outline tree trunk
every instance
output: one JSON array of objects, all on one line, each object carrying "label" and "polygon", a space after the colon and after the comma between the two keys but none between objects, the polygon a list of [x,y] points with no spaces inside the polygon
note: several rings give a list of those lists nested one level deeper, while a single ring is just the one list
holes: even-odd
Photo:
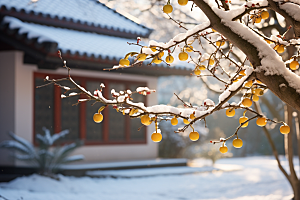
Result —
[{"label": "tree trunk", "polygon": [[300,194],[299,185],[299,181],[294,169],[293,158],[293,125],[292,114],[293,110],[290,106],[286,105],[285,108],[285,112],[284,114],[285,120],[291,129],[289,134],[285,134],[284,136],[284,140],[285,154],[287,160],[288,160],[290,172],[290,176],[291,184],[293,189],[294,195],[294,200],[300,200]]}]

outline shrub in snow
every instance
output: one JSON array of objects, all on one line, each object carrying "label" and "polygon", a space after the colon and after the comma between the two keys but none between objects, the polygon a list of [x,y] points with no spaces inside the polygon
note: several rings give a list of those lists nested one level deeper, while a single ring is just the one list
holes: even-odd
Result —
[{"label": "shrub in snow", "polygon": [[45,133],[44,135],[38,134],[36,135],[37,143],[39,144],[36,149],[33,144],[9,131],[9,136],[13,139],[11,140],[4,141],[0,144],[0,148],[6,148],[16,152],[13,155],[16,159],[24,161],[38,166],[39,172],[40,174],[50,176],[54,173],[59,169],[60,165],[76,161],[84,160],[84,155],[77,155],[69,156],[69,154],[84,143],[82,141],[69,144],[66,144],[62,146],[58,146],[52,147],[56,141],[57,141],[64,136],[70,132],[67,130],[62,131],[59,133],[51,135],[49,130],[44,127],[43,129]]}]

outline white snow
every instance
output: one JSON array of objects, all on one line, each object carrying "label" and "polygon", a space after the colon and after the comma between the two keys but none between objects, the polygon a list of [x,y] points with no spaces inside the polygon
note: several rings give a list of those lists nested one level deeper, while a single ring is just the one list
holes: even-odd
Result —
[{"label": "white snow", "polygon": [[[179,175],[157,176],[149,177],[117,179],[111,178],[69,177],[60,175],[60,181],[37,175],[26,176],[18,178],[10,182],[0,184],[1,197],[2,196],[10,200],[24,199],[37,200],[70,200],[79,199],[100,200],[98,199],[113,200],[176,200],[180,199],[184,200],[290,200],[292,197],[292,190],[288,182],[279,170],[276,162],[273,157],[250,157],[246,158],[238,158],[222,159],[217,161],[216,168],[230,169],[234,165],[239,165],[243,167],[243,170],[227,172],[217,171]],[[144,173],[148,174],[154,169],[145,169]],[[296,171],[299,171],[298,163],[295,158]],[[289,168],[286,161],[282,163],[286,169]],[[142,173],[137,171],[132,170],[132,175]],[[197,166],[197,160],[192,164]],[[117,173],[124,173],[124,170]]]},{"label": "white snow", "polygon": [[5,6],[9,10],[14,8],[18,11],[23,10],[27,13],[31,12],[36,15],[41,13],[44,16],[48,15],[52,18],[58,17],[58,19],[66,18],[66,20],[71,21],[78,22],[83,24],[86,23],[91,26],[97,27],[98,26],[105,28],[116,30],[118,29],[121,31],[145,35],[150,31],[144,27],[139,25],[132,21],[117,13],[115,11],[96,1],[89,0],[89,1],[82,0],[72,1],[50,0],[44,0],[38,1],[33,4],[29,4],[30,0],[0,0],[0,7]]},{"label": "white snow", "polygon": [[31,23],[23,22],[18,19],[13,17],[5,16],[4,19],[4,23],[9,23],[9,27],[13,29],[19,28],[19,34],[27,33],[26,35],[28,39],[37,38],[38,43],[47,42],[45,41],[56,42],[58,45],[58,49],[61,49],[62,53],[70,52],[72,54],[79,53],[80,56],[86,53],[87,56],[91,56],[93,55],[96,57],[101,56],[104,60],[105,58],[112,59],[119,59],[124,57],[126,53],[134,51],[139,52],[139,47],[132,45],[128,45],[127,42],[132,43],[136,43],[136,40],[132,39],[123,38],[115,37],[88,32],[85,32],[73,30],[42,25]]}]

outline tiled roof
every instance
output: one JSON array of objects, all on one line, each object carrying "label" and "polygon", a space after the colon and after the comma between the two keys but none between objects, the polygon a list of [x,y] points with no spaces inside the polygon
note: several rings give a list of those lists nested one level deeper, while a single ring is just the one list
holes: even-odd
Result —
[{"label": "tiled roof", "polygon": [[[42,68],[56,68],[56,63],[60,61],[57,55],[57,50],[59,49],[63,52],[64,58],[67,58],[69,65],[73,63],[72,67],[87,69],[100,70],[106,68],[110,68],[118,63],[118,60],[124,57],[129,52],[140,52],[140,47],[134,45],[130,45],[127,43],[136,43],[136,39],[129,39],[75,30],[24,22],[16,18],[9,16],[4,16],[0,25],[0,39],[6,43],[26,52],[29,56],[37,58],[39,63],[42,59],[44,61],[37,65]],[[191,71],[188,67],[178,66],[170,66],[163,64],[148,66],[149,60],[143,63],[143,65],[122,70],[122,73],[137,74],[141,74],[151,76],[176,75],[189,75]],[[32,64],[34,61],[29,58],[28,62]],[[48,66],[46,62],[51,62]]]},{"label": "tiled roof", "polygon": [[2,23],[9,24],[9,29],[18,29],[18,34],[25,34],[28,39],[37,39],[37,43],[50,42],[54,42],[58,44],[58,49],[62,50],[62,52],[69,52],[72,54],[79,53],[79,55],[84,55],[85,53],[88,57],[92,55],[96,57],[100,56],[104,59],[108,59],[110,60],[117,59],[117,60],[125,56],[126,53],[133,51],[139,51],[139,47],[132,45],[128,45],[127,42],[135,43],[136,40],[122,38],[103,35],[87,32],[73,30],[42,25],[31,23],[23,22],[18,19],[9,16],[5,16]]},{"label": "tiled roof", "polygon": [[51,18],[57,18],[60,20],[65,19],[63,20],[71,21],[77,23],[86,24],[90,26],[99,27],[135,34],[139,34],[142,36],[149,35],[151,30],[130,20],[122,15],[111,9],[107,7],[103,4],[95,0],[39,0],[38,2],[30,4],[30,0],[0,0],[0,7],[6,6],[4,7],[9,10],[14,9],[19,12],[23,11],[26,13],[33,13],[36,15],[48,16]]}]

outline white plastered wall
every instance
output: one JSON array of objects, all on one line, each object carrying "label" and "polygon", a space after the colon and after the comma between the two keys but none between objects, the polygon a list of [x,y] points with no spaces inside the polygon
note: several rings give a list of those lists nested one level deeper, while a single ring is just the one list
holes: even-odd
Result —
[{"label": "white plastered wall", "polygon": [[[15,58],[14,66],[9,66],[15,69],[14,73],[15,79],[14,92],[15,96],[14,103],[15,107],[14,114],[14,128],[17,135],[33,143],[33,97],[34,88],[33,75],[35,71],[46,73],[67,75],[67,71],[62,68],[55,70],[44,70],[38,69],[36,65],[23,64],[23,52],[13,51],[5,52]],[[158,154],[158,148],[157,144],[151,141],[151,135],[154,131],[154,126],[150,125],[147,129],[147,144],[116,145],[90,145],[81,147],[74,152],[74,154],[83,154],[85,157],[85,162],[101,162],[110,161],[133,160],[149,159],[156,158]],[[152,89],[157,89],[157,78],[145,76],[137,75],[119,74],[115,73],[73,69],[72,68],[71,75],[78,76],[99,78],[100,81],[102,78],[116,80],[133,80],[147,82],[148,87]],[[147,96],[148,105],[152,105],[157,104],[157,93],[152,94]],[[0,68],[4,67],[0,64]]]}]

